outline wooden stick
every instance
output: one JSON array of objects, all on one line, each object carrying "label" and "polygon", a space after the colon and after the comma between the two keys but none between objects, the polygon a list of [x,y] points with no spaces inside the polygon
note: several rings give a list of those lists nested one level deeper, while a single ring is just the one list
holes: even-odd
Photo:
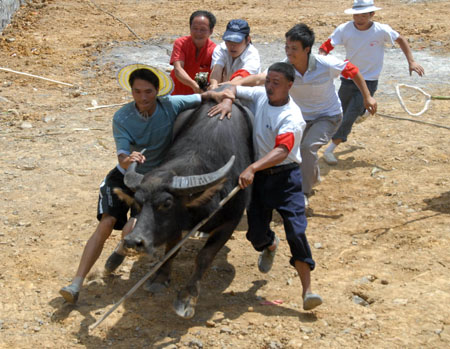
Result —
[{"label": "wooden stick", "polygon": [[112,107],[125,105],[126,104],[130,102],[123,102],[125,103],[115,104],[107,105],[103,105],[91,107],[86,108],[85,110],[94,110],[103,108],[107,108]]},{"label": "wooden stick", "polygon": [[93,324],[89,328],[89,332],[93,330],[102,322],[130,296],[151,276],[187,241],[187,239],[191,236],[213,216],[240,190],[240,186],[236,186],[221,202],[220,200],[219,206],[207,217],[200,222],[175,246],[163,257],[161,261],[156,264],[141,280],[137,283],[109,310],[98,320]]},{"label": "wooden stick", "polygon": [[56,80],[50,79],[44,77],[31,74],[22,72],[16,71],[13,70],[8,68],[0,67],[0,71],[1,70],[14,73],[17,74],[23,75],[40,79],[52,82],[59,84],[65,85],[67,86],[74,87],[74,85],[68,83],[62,82]]}]

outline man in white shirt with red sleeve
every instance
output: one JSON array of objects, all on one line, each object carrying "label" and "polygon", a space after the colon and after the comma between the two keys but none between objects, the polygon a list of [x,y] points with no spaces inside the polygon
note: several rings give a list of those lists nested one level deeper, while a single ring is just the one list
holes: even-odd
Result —
[{"label": "man in white shirt with red sleeve", "polygon": [[[250,101],[255,114],[253,134],[253,141],[256,161],[241,173],[238,184],[243,189],[253,184],[251,201],[247,210],[248,226],[247,238],[256,250],[261,252],[258,261],[258,268],[263,274],[270,271],[277,248],[280,242],[270,227],[273,209],[277,210],[283,219],[286,236],[292,256],[289,263],[296,268],[303,287],[303,310],[310,310],[322,304],[322,298],[311,291],[310,273],[315,266],[305,232],[307,224],[302,186],[302,176],[299,167],[302,161],[300,145],[305,124],[300,109],[289,95],[289,91],[294,82],[295,74],[294,68],[289,63],[279,62],[269,67],[265,82],[265,87],[255,87],[231,86],[229,90],[224,91],[231,99],[235,97]],[[213,115],[217,112],[213,109],[209,115]],[[230,99],[226,99],[223,103],[230,103]]]},{"label": "man in white shirt with red sleeve", "polygon": [[[306,24],[297,24],[285,34],[286,40],[285,50],[288,62],[295,68],[295,80],[291,89],[290,94],[295,103],[299,106],[306,122],[306,126],[301,143],[301,152],[302,162],[301,167],[303,183],[303,191],[306,198],[313,194],[312,188],[320,182],[320,172],[318,162],[318,150],[329,142],[333,134],[337,131],[342,119],[342,111],[341,104],[334,86],[334,79],[340,75],[352,79],[361,91],[364,101],[364,105],[371,113],[375,113],[377,104],[375,100],[371,95],[358,68],[348,61],[342,61],[334,57],[315,55],[310,52],[315,40],[314,32]],[[247,77],[239,81],[230,83],[251,86],[262,84],[266,76],[265,72],[260,74]]]}]

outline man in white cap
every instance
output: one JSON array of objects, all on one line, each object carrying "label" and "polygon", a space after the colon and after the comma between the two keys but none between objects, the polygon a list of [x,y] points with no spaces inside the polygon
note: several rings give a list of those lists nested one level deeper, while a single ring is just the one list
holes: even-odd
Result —
[{"label": "man in white cap", "polygon": [[251,44],[250,32],[250,28],[246,20],[240,19],[235,19],[228,22],[223,38],[224,42],[219,45],[214,49],[211,66],[210,85],[210,89],[216,88],[220,83],[243,78],[249,75],[260,73],[260,58],[258,50]]},{"label": "man in white cap", "polygon": [[[326,55],[337,45],[344,45],[346,52],[346,58],[358,67],[372,96],[377,89],[378,79],[382,69],[384,56],[384,42],[398,43],[408,62],[410,75],[414,71],[421,77],[424,73],[424,69],[414,59],[407,41],[388,25],[372,21],[376,11],[382,9],[374,6],[374,0],[355,0],[352,8],[345,10],[345,14],[353,14],[353,20],[338,26],[326,42],[321,45],[319,53]],[[346,141],[354,123],[358,117],[364,113],[363,97],[354,82],[341,76],[341,85],[339,91],[339,97],[342,103],[343,111],[343,120],[339,128],[332,138],[332,142],[325,151],[323,157],[326,163],[330,165],[337,165],[337,160],[333,152],[340,143]]]}]

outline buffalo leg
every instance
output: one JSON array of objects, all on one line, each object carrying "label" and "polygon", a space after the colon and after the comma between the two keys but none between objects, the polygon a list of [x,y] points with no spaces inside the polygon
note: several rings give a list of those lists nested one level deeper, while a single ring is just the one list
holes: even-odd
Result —
[{"label": "buffalo leg", "polygon": [[[159,293],[163,291],[169,287],[171,270],[173,261],[179,250],[173,254],[159,269],[153,277],[148,280],[144,286],[144,289],[149,292],[154,294]],[[166,244],[165,253],[167,254],[181,239],[181,233],[178,237],[167,243]]]},{"label": "buffalo leg", "polygon": [[200,282],[204,274],[210,266],[217,253],[225,244],[231,236],[239,221],[234,221],[223,224],[212,231],[209,238],[203,248],[199,252],[196,258],[196,262],[195,269],[186,287],[180,291],[174,303],[174,309],[177,314],[178,315],[184,318],[192,318],[195,313],[195,307],[200,291]]}]

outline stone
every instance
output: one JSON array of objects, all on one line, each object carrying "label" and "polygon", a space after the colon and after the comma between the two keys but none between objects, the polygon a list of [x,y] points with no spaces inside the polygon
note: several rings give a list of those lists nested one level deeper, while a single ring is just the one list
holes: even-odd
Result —
[{"label": "stone", "polygon": [[197,339],[191,339],[188,344],[189,347],[194,348],[203,348],[203,342],[201,340]]},{"label": "stone", "polygon": [[287,349],[298,349],[303,348],[303,344],[301,340],[294,338],[289,341],[286,346]]},{"label": "stone", "polygon": [[368,302],[359,296],[355,295],[354,294],[353,298],[352,298],[354,303],[362,306],[368,306],[369,304]]},{"label": "stone", "polygon": [[322,249],[323,247],[321,243],[320,242],[316,242],[315,244],[314,242],[314,248],[318,249]]},{"label": "stone", "polygon": [[206,326],[212,328],[216,327],[216,323],[214,321],[210,320],[206,321]]},{"label": "stone", "polygon": [[32,124],[29,122],[24,121],[24,122],[21,123],[20,128],[23,129],[29,129],[33,128]]},{"label": "stone", "polygon": [[303,326],[302,327],[301,325],[300,330],[303,332],[307,334],[309,334],[313,332],[313,329],[309,327]]},{"label": "stone", "polygon": [[408,299],[404,299],[398,298],[396,299],[394,299],[393,302],[394,304],[401,305],[406,305],[408,303]]},{"label": "stone", "polygon": [[232,332],[231,328],[225,326],[220,329],[220,333],[231,334]]}]

